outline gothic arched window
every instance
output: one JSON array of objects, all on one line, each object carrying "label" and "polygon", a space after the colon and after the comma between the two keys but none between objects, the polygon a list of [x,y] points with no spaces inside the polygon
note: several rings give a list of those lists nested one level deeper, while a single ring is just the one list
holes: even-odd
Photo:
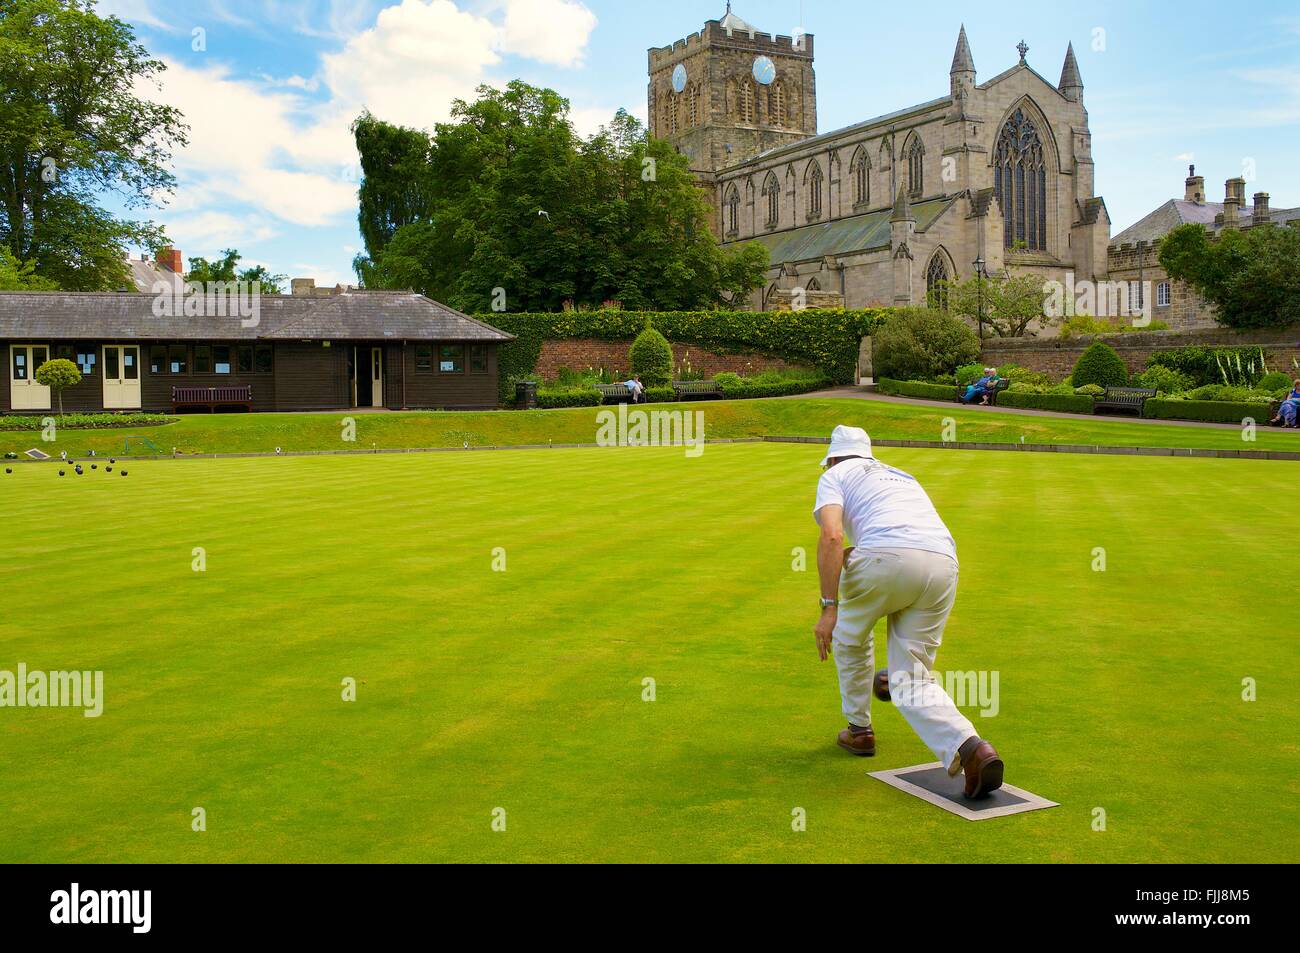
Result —
[{"label": "gothic arched window", "polygon": [[699,124],[699,115],[700,92],[698,84],[692,84],[685,92],[687,103],[687,117],[686,126],[691,128]]},{"label": "gothic arched window", "polygon": [[1047,195],[1045,149],[1034,122],[1019,108],[1006,123],[999,134],[993,160],[995,192],[1004,215],[1005,246],[1009,247],[1021,241],[1030,250],[1047,251]]},{"label": "gothic arched window", "polygon": [[814,161],[810,164],[806,177],[808,218],[820,217],[823,205],[823,193],[824,179],[821,167],[818,162]]},{"label": "gothic arched window", "polygon": [[948,304],[948,288],[946,282],[950,280],[950,276],[945,255],[940,251],[936,251],[932,257],[926,271],[927,303],[929,307],[947,310]]},{"label": "gothic arched window", "polygon": [[753,123],[755,116],[755,100],[753,84],[749,79],[743,78],[738,81],[737,98],[737,110],[739,122]]},{"label": "gothic arched window", "polygon": [[905,151],[909,180],[908,192],[911,197],[920,198],[923,193],[923,160],[924,150],[920,137],[914,136],[911,140]]},{"label": "gothic arched window", "polygon": [[869,179],[870,165],[869,155],[864,147],[859,147],[850,163],[850,170],[854,185],[854,206],[866,205],[870,200],[870,183]]},{"label": "gothic arched window", "polygon": [[769,124],[777,126],[785,126],[787,121],[786,112],[785,95],[783,84],[776,82],[770,88]]},{"label": "gothic arched window", "polygon": [[727,189],[724,200],[725,226],[726,234],[731,235],[737,234],[739,230],[740,196],[739,191],[733,183]]},{"label": "gothic arched window", "polygon": [[780,201],[780,186],[775,174],[769,173],[762,188],[762,194],[765,198],[767,211],[766,220],[766,225],[775,226],[779,223]]}]

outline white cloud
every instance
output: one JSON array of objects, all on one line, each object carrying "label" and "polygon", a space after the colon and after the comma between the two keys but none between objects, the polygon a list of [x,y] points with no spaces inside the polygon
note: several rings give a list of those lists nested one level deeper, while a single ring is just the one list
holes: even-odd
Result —
[{"label": "white cloud", "polygon": [[506,0],[500,46],[503,51],[554,65],[579,66],[590,35],[597,23],[597,17],[581,3],[574,0]]},{"label": "white cloud", "polygon": [[195,214],[186,214],[168,217],[166,224],[168,236],[188,257],[217,255],[226,248],[243,248],[257,242],[270,240],[280,233],[265,217],[230,214],[216,211],[205,211]]},{"label": "white cloud", "polygon": [[154,9],[151,0],[99,0],[97,13],[102,16],[115,16],[127,22],[149,26],[168,31],[174,31],[174,27],[164,21]]}]

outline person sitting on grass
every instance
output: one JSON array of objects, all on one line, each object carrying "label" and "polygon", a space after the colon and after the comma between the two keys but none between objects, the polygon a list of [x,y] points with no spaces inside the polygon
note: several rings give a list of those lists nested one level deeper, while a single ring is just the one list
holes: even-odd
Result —
[{"label": "person sitting on grass", "polygon": [[986,367],[981,378],[968,387],[961,399],[963,403],[969,404],[973,403],[988,404],[999,380],[996,369]]},{"label": "person sitting on grass", "polygon": [[1274,425],[1280,424],[1287,428],[1294,428],[1298,426],[1297,417],[1300,412],[1300,377],[1293,382],[1293,390],[1283,400],[1280,406],[1278,414],[1269,422]]}]

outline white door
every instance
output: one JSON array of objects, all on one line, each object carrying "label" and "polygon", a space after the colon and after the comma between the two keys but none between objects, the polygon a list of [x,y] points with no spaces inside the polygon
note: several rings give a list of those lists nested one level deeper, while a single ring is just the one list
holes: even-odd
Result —
[{"label": "white door", "polygon": [[103,350],[104,393],[103,404],[105,410],[140,409],[142,405],[139,354],[138,345],[107,345]]},{"label": "white door", "polygon": [[50,389],[37,383],[35,379],[35,371],[48,360],[49,352],[48,347],[43,345],[11,345],[10,350],[11,407],[15,410],[49,410],[51,406]]},{"label": "white door", "polygon": [[370,362],[372,382],[371,395],[372,395],[371,406],[379,408],[384,406],[383,393],[383,362],[382,357],[383,349],[379,347],[372,347],[371,352],[371,358]]}]

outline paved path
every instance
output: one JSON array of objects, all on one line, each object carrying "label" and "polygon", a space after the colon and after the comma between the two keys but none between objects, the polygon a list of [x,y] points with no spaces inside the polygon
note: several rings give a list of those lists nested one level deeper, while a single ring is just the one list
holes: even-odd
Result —
[{"label": "paved path", "polygon": [[[1080,421],[1111,421],[1159,426],[1168,426],[1241,431],[1241,424],[1158,419],[1121,415],[1106,415],[1100,414],[1090,417],[1084,415],[1032,409],[976,405],[960,405],[953,402],[953,408],[979,412],[1031,416]],[[941,401],[885,395],[849,385],[798,395],[790,396],[801,398],[853,398],[886,403],[935,408],[949,406]],[[1266,427],[1268,406],[1262,405],[1262,418],[1256,421],[1260,427]]]}]

